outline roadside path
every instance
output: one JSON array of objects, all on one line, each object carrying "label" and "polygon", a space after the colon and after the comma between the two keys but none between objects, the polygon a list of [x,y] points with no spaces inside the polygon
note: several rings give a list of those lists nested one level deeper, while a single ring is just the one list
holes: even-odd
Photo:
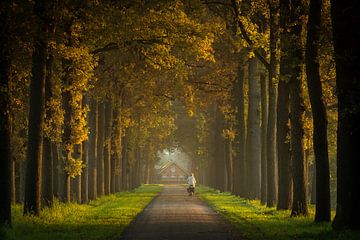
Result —
[{"label": "roadside path", "polygon": [[165,185],[161,193],[154,199],[125,231],[121,240],[193,240],[227,240],[240,239],[237,231],[219,214],[215,212],[203,202],[195,196],[188,196],[186,190],[183,186],[173,185]]}]

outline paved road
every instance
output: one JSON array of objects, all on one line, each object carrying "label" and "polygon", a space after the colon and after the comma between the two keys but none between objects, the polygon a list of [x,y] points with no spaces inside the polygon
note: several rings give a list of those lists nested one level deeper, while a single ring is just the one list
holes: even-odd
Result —
[{"label": "paved road", "polygon": [[216,213],[204,203],[195,196],[191,197],[187,195],[186,190],[183,186],[171,185],[165,185],[162,191],[135,220],[125,231],[122,240],[178,240],[182,239],[189,240],[193,239],[200,240],[221,240],[240,239],[235,235],[239,235],[220,215]]}]

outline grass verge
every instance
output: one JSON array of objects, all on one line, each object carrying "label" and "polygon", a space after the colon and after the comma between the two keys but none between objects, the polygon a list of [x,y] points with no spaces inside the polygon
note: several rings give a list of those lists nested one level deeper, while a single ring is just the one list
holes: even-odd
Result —
[{"label": "grass verge", "polygon": [[310,206],[310,213],[308,217],[304,217],[290,218],[290,211],[286,210],[277,211],[275,208],[266,208],[266,206],[261,205],[259,201],[251,201],[226,193],[221,193],[211,188],[201,186],[197,188],[197,195],[211,206],[216,211],[220,213],[238,228],[240,232],[245,239],[274,239],[278,240],[293,239],[339,240],[342,239],[351,240],[360,239],[360,231],[333,231],[330,223],[316,223],[313,221],[314,217],[314,208]]},{"label": "grass verge", "polygon": [[55,202],[53,208],[45,208],[41,213],[40,217],[26,216],[22,216],[22,205],[17,205],[13,207],[13,227],[10,229],[3,230],[1,240],[48,240],[52,239],[61,240],[78,240],[85,239],[90,240],[103,239],[113,239],[120,236],[124,230],[130,223],[147,205],[157,194],[161,189],[161,185],[144,185],[130,192],[124,192],[102,197],[87,204],[79,204],[73,203],[67,204]]}]

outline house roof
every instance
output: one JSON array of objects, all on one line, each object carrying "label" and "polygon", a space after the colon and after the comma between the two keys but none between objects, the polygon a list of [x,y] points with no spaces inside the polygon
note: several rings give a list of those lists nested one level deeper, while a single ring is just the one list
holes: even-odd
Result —
[{"label": "house roof", "polygon": [[158,174],[160,174],[170,167],[175,165],[178,168],[183,172],[188,175],[189,174],[187,170],[184,169],[174,162],[170,161],[166,163],[158,170]]}]

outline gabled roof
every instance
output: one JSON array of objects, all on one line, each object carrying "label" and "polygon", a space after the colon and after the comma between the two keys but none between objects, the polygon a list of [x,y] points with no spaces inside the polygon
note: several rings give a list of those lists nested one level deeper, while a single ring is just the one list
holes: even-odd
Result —
[{"label": "gabled roof", "polygon": [[158,174],[160,174],[166,170],[167,169],[174,165],[178,168],[183,172],[188,175],[189,174],[187,170],[185,170],[177,164],[174,162],[170,161],[166,163],[158,170]]}]

